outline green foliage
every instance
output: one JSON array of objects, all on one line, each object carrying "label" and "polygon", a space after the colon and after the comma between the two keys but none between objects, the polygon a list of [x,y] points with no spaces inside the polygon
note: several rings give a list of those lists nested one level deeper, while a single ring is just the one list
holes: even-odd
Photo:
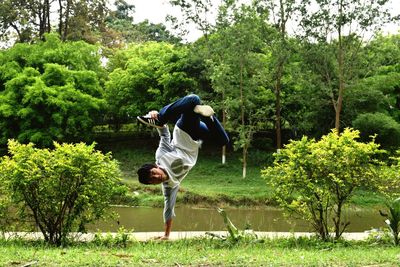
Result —
[{"label": "green foliage", "polygon": [[370,230],[367,239],[366,237],[366,242],[374,245],[378,244],[382,245],[386,245],[394,243],[392,241],[393,238],[390,234],[389,230],[385,228],[386,229],[374,229]]},{"label": "green foliage", "polygon": [[266,120],[260,118],[265,118],[272,109],[271,105],[274,98],[273,94],[269,88],[270,77],[266,65],[270,62],[271,58],[268,51],[263,51],[263,28],[267,27],[263,16],[257,12],[257,6],[237,6],[231,3],[226,3],[220,7],[217,31],[209,37],[210,58],[207,62],[211,84],[218,98],[214,100],[215,106],[227,115],[225,126],[228,131],[235,133],[234,140],[234,148],[243,150],[243,177],[246,177],[247,153],[255,132],[266,126]]},{"label": "green foliage", "polygon": [[166,43],[147,42],[142,44],[132,44],[129,48],[119,51],[114,57],[110,59],[110,67],[112,71],[109,80],[106,84],[106,90],[105,95],[110,108],[110,113],[108,117],[118,130],[121,122],[125,122],[130,118],[134,118],[138,115],[153,109],[157,110],[169,102],[185,95],[193,90],[194,82],[185,72],[186,64],[185,58],[188,52],[187,48],[174,46]]},{"label": "green foliage", "polygon": [[381,174],[382,183],[380,186],[380,191],[383,192],[384,196],[388,199],[396,199],[400,197],[400,185],[399,181],[400,175],[399,177],[400,171],[400,150],[397,150],[395,156],[389,158],[389,164],[383,168],[381,170],[382,176]]},{"label": "green foliage", "polygon": [[169,2],[172,6],[179,7],[181,11],[182,19],[180,20],[176,17],[169,15],[167,16],[167,20],[172,24],[174,29],[180,30],[180,36],[184,35],[188,33],[188,30],[186,26],[192,23],[196,26],[196,28],[202,32],[206,38],[211,31],[213,27],[209,19],[209,15],[212,11],[214,2],[210,0],[169,0]]},{"label": "green foliage", "polygon": [[317,141],[304,137],[298,141],[293,141],[277,154],[273,166],[262,170],[262,175],[275,190],[275,195],[278,202],[289,214],[296,214],[309,221],[318,235],[325,240],[330,239],[330,230],[329,219],[333,217],[335,237],[337,240],[350,222],[343,222],[342,210],[358,188],[376,188],[379,184],[377,169],[375,165],[379,163],[374,158],[380,151],[374,141],[367,143],[358,142],[359,132],[351,129],[345,129],[341,135],[334,131]]},{"label": "green foliage", "polygon": [[383,75],[390,73],[398,73],[400,69],[400,48],[399,44],[400,40],[400,35],[396,34],[390,35],[384,35],[381,33],[375,35],[375,38],[371,42],[366,45],[364,55],[366,62],[369,62],[367,73],[371,74],[368,76]]},{"label": "green foliage", "polygon": [[148,19],[136,24],[133,23],[133,18],[130,13],[133,13],[134,5],[129,5],[124,1],[115,1],[117,9],[116,11],[111,11],[106,20],[106,24],[109,29],[109,34],[108,34],[111,40],[105,44],[108,46],[115,46],[122,47],[124,44],[151,41],[176,43],[178,43],[182,40],[175,36],[168,31],[165,25],[150,23]]},{"label": "green foliage", "polygon": [[400,198],[398,198],[394,200],[386,203],[386,206],[388,210],[388,214],[384,214],[382,211],[381,214],[382,216],[387,218],[385,222],[390,230],[391,234],[392,234],[393,242],[396,246],[400,244],[400,240],[399,236],[400,232]]},{"label": "green foliage", "polygon": [[257,241],[262,242],[261,240],[257,240],[257,235],[251,230],[239,230],[231,221],[227,215],[226,211],[220,208],[216,209],[221,216],[222,216],[227,230],[229,234],[227,237],[223,237],[210,232],[207,232],[208,235],[219,238],[223,240],[227,240],[230,244],[235,244],[241,241],[246,242],[252,242]]},{"label": "green foliage", "polygon": [[[94,43],[99,40],[98,32],[102,30],[105,17],[107,13],[107,0],[71,1],[64,0],[56,1],[22,0],[7,0],[0,3],[0,21],[2,22],[0,26],[0,35],[5,40],[9,42],[13,41],[17,42],[30,42],[42,39],[45,34],[50,32],[55,29],[63,38],[63,40],[84,40]],[[50,24],[55,24],[55,21],[57,26]]]},{"label": "green foliage", "polygon": [[[16,38],[18,42],[26,42],[30,41],[39,35],[38,28],[39,24],[35,20],[40,8],[44,8],[43,2],[37,3],[33,3],[30,0],[28,5],[27,1],[17,0],[6,0],[0,2],[0,40],[5,41],[9,41],[12,37]],[[42,14],[43,18],[41,22],[41,26],[47,22],[45,18],[46,14]]]},{"label": "green foliage", "polygon": [[377,134],[376,141],[384,147],[390,148],[393,147],[400,147],[400,124],[390,116],[383,113],[365,113],[359,115],[353,122],[354,128],[358,129],[363,134],[361,135],[365,141],[368,137]]},{"label": "green foliage", "polygon": [[105,216],[113,194],[123,192],[120,183],[120,174],[117,162],[113,160],[110,154],[105,155],[94,149],[94,144],[88,146],[82,143],[78,144],[54,144],[55,150],[41,149],[35,148],[33,144],[24,145],[12,140],[8,143],[10,156],[3,157],[0,166],[0,188],[11,200],[13,204],[17,205],[20,216],[31,218],[43,234],[46,241],[52,244],[60,245],[67,240],[68,234],[74,231],[85,232],[85,225]]},{"label": "green foliage", "polygon": [[133,241],[129,231],[128,231],[123,227],[118,228],[118,232],[114,235],[110,233],[105,234],[105,235],[101,233],[96,233],[92,241],[95,244],[99,246],[106,246],[112,248],[119,247],[126,248]]},{"label": "green foliage", "polygon": [[20,68],[28,67],[32,67],[43,73],[45,64],[49,63],[53,63],[66,66],[69,70],[90,70],[96,72],[100,79],[104,74],[100,64],[100,55],[99,46],[91,45],[82,41],[70,42],[62,42],[56,34],[45,34],[45,41],[39,41],[33,44],[27,44],[19,43],[8,49],[0,51],[0,66],[9,62],[17,63]]},{"label": "green foliage", "polygon": [[100,120],[106,106],[102,96],[100,62],[96,47],[81,42],[63,43],[54,35],[48,35],[48,40],[33,45],[27,44],[19,44],[7,50],[1,52],[0,63],[0,114],[0,144],[4,146],[9,138],[14,138],[24,143],[33,142],[40,146],[51,146],[54,141],[73,141],[90,140],[92,128],[96,122]]},{"label": "green foliage", "polygon": [[397,107],[399,106],[398,94],[400,86],[400,72],[388,72],[375,74],[359,81],[353,86],[348,88],[345,95],[346,99],[344,106],[344,117],[343,115],[344,124],[349,125],[360,130],[362,138],[366,140],[370,135],[377,134],[376,142],[389,149],[397,148],[400,144],[400,125],[399,123],[400,113]]},{"label": "green foliage", "polygon": [[[323,64],[321,66],[316,58],[314,65],[316,69],[321,69],[322,76],[320,78],[323,82],[326,88],[330,91],[329,95],[335,112],[335,129],[339,132],[343,126],[341,118],[345,89],[350,85],[356,82],[357,78],[364,74],[365,65],[369,65],[369,61],[362,61],[360,56],[361,48],[365,42],[360,33],[366,31],[374,32],[390,20],[391,16],[388,10],[387,1],[369,2],[358,0],[344,0],[340,1],[330,0],[325,1],[316,1],[317,8],[313,8],[310,1],[302,1],[300,9],[300,21],[299,25],[302,29],[302,34],[311,44],[316,43],[323,46],[327,45],[331,47],[329,55],[319,54]],[[350,125],[343,125],[347,127]]]}]

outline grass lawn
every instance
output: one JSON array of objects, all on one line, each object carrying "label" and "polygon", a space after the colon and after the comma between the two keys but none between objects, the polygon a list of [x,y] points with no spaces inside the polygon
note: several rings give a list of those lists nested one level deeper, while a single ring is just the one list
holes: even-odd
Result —
[{"label": "grass lawn", "polygon": [[265,240],[261,243],[247,242],[241,242],[234,244],[225,241],[206,239],[192,239],[169,242],[133,242],[124,247],[100,245],[91,243],[85,244],[77,244],[62,248],[53,247],[38,243],[19,241],[0,241],[0,266],[29,266],[28,264],[35,266],[371,266],[400,266],[400,249],[389,245],[379,245],[363,242],[351,242],[325,243],[310,239],[290,239]]}]

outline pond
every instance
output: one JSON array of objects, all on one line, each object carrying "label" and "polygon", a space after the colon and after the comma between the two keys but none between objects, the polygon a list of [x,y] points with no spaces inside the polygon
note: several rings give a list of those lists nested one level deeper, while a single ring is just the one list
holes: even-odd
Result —
[{"label": "pond", "polygon": [[[235,208],[225,209],[233,224],[240,229],[245,229],[246,225],[252,226],[250,228],[256,231],[288,232],[289,231],[303,232],[312,231],[307,223],[301,220],[289,220],[284,217],[281,209],[273,207],[267,207],[262,209],[246,208]],[[118,207],[116,206],[111,209],[119,215],[119,219],[112,219],[105,221],[101,221],[89,227],[90,231],[116,232],[120,227],[137,232],[142,232],[163,231],[162,208],[132,207]],[[226,230],[221,216],[215,209],[181,206],[175,208],[176,217],[173,222],[173,231],[215,231]],[[374,228],[385,227],[384,219],[376,209],[349,209],[345,211],[345,218],[352,223],[348,226],[347,232],[363,232]]]}]

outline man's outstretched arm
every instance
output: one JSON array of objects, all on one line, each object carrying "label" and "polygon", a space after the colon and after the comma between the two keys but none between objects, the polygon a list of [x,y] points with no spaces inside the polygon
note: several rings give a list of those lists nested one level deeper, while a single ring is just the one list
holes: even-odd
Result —
[{"label": "man's outstretched arm", "polygon": [[179,186],[172,188],[169,187],[164,184],[163,184],[164,206],[163,216],[164,218],[164,236],[159,238],[159,239],[164,240],[168,240],[171,232],[172,226],[172,222],[174,215],[175,217],[174,209],[176,201],[177,194],[179,190]]},{"label": "man's outstretched arm", "polygon": [[172,227],[172,218],[168,220],[165,223],[165,230],[164,237],[162,239],[168,240],[169,238]]}]

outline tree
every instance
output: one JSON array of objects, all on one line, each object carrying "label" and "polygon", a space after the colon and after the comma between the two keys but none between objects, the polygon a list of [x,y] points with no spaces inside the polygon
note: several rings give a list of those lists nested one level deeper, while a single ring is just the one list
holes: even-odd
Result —
[{"label": "tree", "polygon": [[166,26],[160,23],[157,24],[151,23],[147,20],[141,22],[136,24],[134,22],[134,11],[135,7],[122,0],[117,0],[114,4],[117,9],[111,11],[106,19],[107,32],[102,35],[104,44],[109,47],[123,47],[125,44],[135,42],[145,42],[149,41],[166,42],[177,44],[182,40],[169,32],[166,27]]},{"label": "tree", "polygon": [[46,41],[32,45],[26,44],[18,44],[7,50],[1,52],[0,61],[0,144],[5,145],[8,139],[13,138],[25,143],[33,142],[39,146],[52,146],[53,140],[60,141],[89,141],[94,124],[99,122],[102,118],[105,107],[101,85],[102,75],[97,47],[81,42],[63,43],[54,35],[48,35]]},{"label": "tree", "polygon": [[[337,80],[331,80],[332,84],[327,84],[331,91],[332,101],[335,113],[335,128],[339,133],[341,124],[341,117],[343,101],[346,85],[351,84],[354,78],[354,62],[359,53],[365,39],[356,36],[363,36],[363,33],[370,32],[375,32],[380,26],[389,21],[390,17],[387,6],[385,6],[389,0],[378,1],[348,0],[321,0],[309,1],[303,1],[303,5],[300,9],[301,13],[300,24],[304,31],[304,37],[310,42],[329,43],[333,43],[335,47],[335,72]],[[317,5],[317,9],[311,6],[311,2]]]},{"label": "tree", "polygon": [[[104,21],[108,14],[107,0],[92,0],[88,1],[74,0],[11,0],[5,0],[0,3],[0,29],[1,37],[6,41],[27,42],[31,42],[37,39],[43,39],[45,34],[51,32],[52,28],[56,29],[62,40],[84,40],[91,43],[95,43],[100,40],[99,34],[106,32]],[[58,26],[54,25],[54,21],[58,21]],[[52,12],[52,10],[57,10],[57,12]],[[57,14],[56,18],[53,14]]]},{"label": "tree", "polygon": [[399,133],[400,113],[398,107],[400,107],[400,100],[399,96],[400,88],[400,80],[399,65],[397,60],[400,56],[400,51],[398,47],[398,35],[384,37],[379,36],[368,44],[362,51],[361,57],[364,68],[357,83],[348,86],[344,95],[346,99],[343,105],[342,123],[346,125],[351,125],[361,131],[361,135],[365,140],[370,135],[377,134],[376,141],[386,148],[389,149],[397,148],[399,144]]},{"label": "tree", "polygon": [[108,154],[104,155],[94,149],[94,144],[88,146],[82,143],[78,144],[54,144],[54,150],[42,149],[35,148],[32,143],[24,145],[12,140],[8,142],[10,156],[3,157],[0,166],[0,187],[5,190],[11,198],[13,203],[19,208],[18,213],[33,219],[43,235],[46,242],[56,245],[61,245],[67,241],[69,233],[73,231],[84,232],[87,224],[104,217],[107,213],[111,197],[117,193],[123,193],[125,189],[120,183],[120,173],[117,162]]},{"label": "tree", "polygon": [[243,177],[246,177],[247,155],[252,139],[253,133],[265,125],[265,120],[259,120],[262,116],[264,119],[270,108],[268,104],[271,100],[271,95],[266,85],[268,82],[268,77],[264,67],[269,62],[270,58],[267,54],[262,52],[262,41],[261,37],[263,24],[265,23],[264,18],[258,14],[254,6],[248,6],[244,5],[237,7],[231,3],[227,3],[224,10],[219,10],[224,14],[219,19],[217,23],[218,27],[215,33],[210,36],[210,49],[212,56],[209,62],[210,66],[210,76],[213,88],[218,93],[222,95],[222,106],[230,116],[226,121],[228,130],[236,133],[235,144],[235,148],[242,148],[243,172]]},{"label": "tree", "polygon": [[260,2],[265,4],[266,8],[266,12],[269,12],[269,17],[273,18],[273,24],[277,31],[274,37],[270,38],[269,47],[273,54],[272,57],[273,75],[275,99],[275,119],[276,141],[276,145],[277,149],[281,149],[282,145],[282,138],[281,134],[282,122],[281,116],[282,102],[281,98],[283,78],[285,71],[285,66],[287,63],[291,53],[290,42],[287,31],[287,25],[290,18],[294,15],[296,8],[296,0],[281,0],[277,4],[275,0],[265,0]]},{"label": "tree", "polygon": [[381,171],[381,178],[383,181],[380,186],[380,190],[386,198],[385,203],[386,208],[384,212],[380,210],[380,215],[386,218],[385,222],[387,225],[392,235],[394,245],[400,245],[400,186],[399,182],[400,164],[400,150],[397,150],[393,157],[391,157],[388,166],[384,166]]},{"label": "tree", "polygon": [[[50,6],[53,1],[47,0],[29,0],[25,1],[21,0],[8,0],[0,2],[0,29],[2,40],[10,41],[10,37],[18,42],[28,42],[33,40],[36,38],[42,38],[45,33],[49,33],[51,31],[50,18]],[[16,37],[11,35],[16,32]]]},{"label": "tree", "polygon": [[188,33],[186,29],[185,30],[185,25],[192,23],[201,31],[207,40],[209,33],[212,32],[213,26],[210,21],[210,15],[213,9],[213,1],[209,0],[170,0],[169,3],[173,6],[178,6],[181,10],[183,19],[180,21],[175,17],[170,15],[166,18],[174,24],[174,29],[181,29],[181,35],[184,35]]},{"label": "tree", "polygon": [[305,137],[300,140],[290,142],[280,153],[276,153],[273,166],[262,170],[262,175],[274,189],[276,198],[280,205],[288,214],[297,215],[310,222],[315,232],[324,240],[328,240],[330,236],[330,226],[329,219],[333,218],[333,227],[336,239],[340,238],[350,222],[343,220],[343,210],[355,192],[359,188],[370,188],[375,189],[379,187],[381,179],[379,179],[379,163],[374,157],[380,153],[379,146],[373,140],[368,143],[357,142],[360,132],[346,128],[341,135],[334,130],[319,141]]},{"label": "tree", "polygon": [[353,123],[354,127],[362,132],[362,136],[364,140],[373,135],[377,135],[376,139],[378,143],[387,148],[397,148],[400,144],[400,123],[396,122],[393,118],[386,114],[377,112],[375,113],[364,113],[357,116]]},{"label": "tree", "polygon": [[400,87],[399,83],[400,63],[400,48],[399,44],[400,40],[400,34],[384,36],[378,35],[365,49],[365,61],[369,62],[371,67],[367,73],[365,81],[366,86],[370,86],[377,90],[381,91],[389,102],[386,109],[393,118],[398,122],[400,122]]},{"label": "tree", "polygon": [[65,23],[65,32],[61,35],[66,38],[63,40],[72,40],[74,41],[83,40],[89,43],[94,44],[102,40],[102,35],[107,31],[106,27],[105,20],[109,13],[109,10],[107,6],[107,0],[92,0],[88,1],[72,0],[65,0],[68,8],[68,4],[71,14],[65,13],[67,23]]},{"label": "tree", "polygon": [[171,32],[167,30],[166,26],[160,23],[157,24],[151,23],[147,20],[143,20],[145,21],[138,23],[134,25],[134,28],[142,35],[141,40],[142,41],[168,42],[174,44],[178,44],[181,42],[181,38],[179,37],[174,36]]},{"label": "tree", "polygon": [[180,47],[165,43],[148,42],[139,44],[133,44],[125,50],[120,50],[110,61],[109,66],[111,70],[109,82],[107,80],[105,95],[110,108],[109,119],[117,131],[122,123],[126,123],[130,118],[134,118],[139,114],[154,109],[158,110],[162,106],[169,102],[187,94],[194,88],[194,80],[187,75],[185,71],[186,65],[186,58],[188,51],[186,47]]}]

